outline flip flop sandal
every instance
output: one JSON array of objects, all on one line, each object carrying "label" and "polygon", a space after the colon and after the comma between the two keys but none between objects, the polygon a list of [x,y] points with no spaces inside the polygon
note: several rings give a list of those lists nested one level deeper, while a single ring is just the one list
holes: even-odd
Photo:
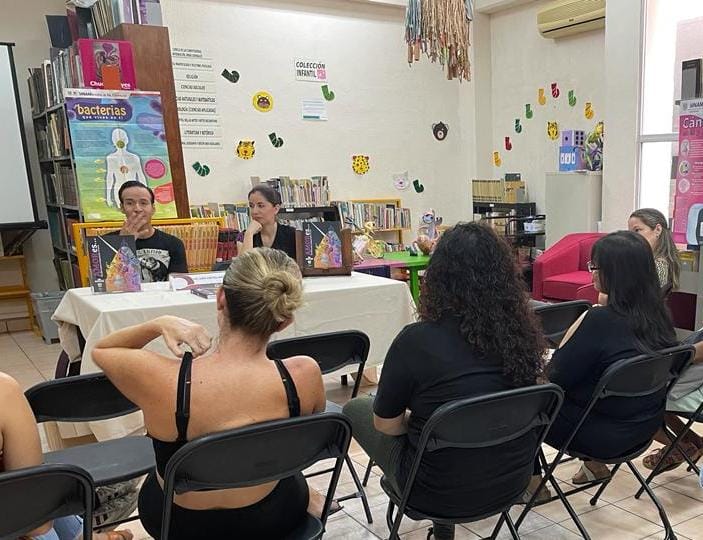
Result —
[{"label": "flip flop sandal", "polygon": [[[675,469],[685,462],[685,459],[679,450],[675,449],[666,457],[666,459],[659,468],[658,473],[670,471]],[[643,459],[643,466],[649,470],[654,470],[661,460],[668,447],[663,447],[652,452]]]},{"label": "flip flop sandal", "polygon": [[584,464],[582,464],[580,469],[577,474],[572,477],[571,483],[575,485],[581,485],[607,481],[611,478],[611,474],[609,470],[606,474],[601,476],[597,476]]}]

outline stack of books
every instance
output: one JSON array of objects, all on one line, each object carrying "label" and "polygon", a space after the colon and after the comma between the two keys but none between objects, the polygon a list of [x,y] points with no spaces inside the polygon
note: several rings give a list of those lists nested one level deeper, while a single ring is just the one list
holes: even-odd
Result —
[{"label": "stack of books", "polygon": [[96,38],[103,36],[121,23],[162,25],[162,18],[160,6],[160,0],[98,0],[88,8],[80,7],[72,0],[67,0],[66,7],[70,30],[74,40],[80,37]]},{"label": "stack of books", "polygon": [[343,224],[347,224],[349,219],[353,220],[354,224],[359,227],[363,227],[366,222],[374,222],[377,230],[386,230],[411,229],[411,218],[410,209],[406,208],[401,208],[391,203],[356,203],[344,201],[338,201],[334,203],[338,207]]}]

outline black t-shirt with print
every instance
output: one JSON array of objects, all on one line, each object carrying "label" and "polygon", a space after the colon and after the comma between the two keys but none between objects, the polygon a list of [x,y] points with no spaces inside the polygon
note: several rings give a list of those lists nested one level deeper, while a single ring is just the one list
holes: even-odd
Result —
[{"label": "black t-shirt with print", "polygon": [[[185,249],[181,240],[174,236],[156,229],[151,237],[143,239],[136,239],[136,255],[140,262],[142,282],[150,282],[167,281],[169,273],[180,272],[184,273],[188,271]],[[114,232],[110,235],[119,235],[119,232]]]},{"label": "black t-shirt with print", "polygon": [[[410,470],[422,429],[429,418],[438,407],[455,400],[511,389],[512,385],[502,373],[502,366],[497,362],[477,355],[460,333],[458,318],[446,317],[438,322],[421,322],[408,325],[397,336],[389,349],[385,359],[374,404],[374,413],[383,418],[395,418],[409,409],[408,444],[396,472],[402,487]],[[525,449],[536,444],[536,434],[532,431],[514,440],[496,447],[469,449],[446,448],[425,454],[417,474],[410,500],[411,506],[435,515],[451,517],[466,511],[467,501],[478,515],[497,504],[510,502],[524,490],[531,474],[533,456]],[[473,429],[469,424],[464,429]]]}]

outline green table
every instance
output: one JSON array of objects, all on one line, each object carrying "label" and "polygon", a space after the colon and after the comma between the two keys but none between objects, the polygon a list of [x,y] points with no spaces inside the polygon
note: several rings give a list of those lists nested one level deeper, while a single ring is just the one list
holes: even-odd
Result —
[{"label": "green table", "polygon": [[430,260],[430,256],[422,255],[413,256],[406,252],[385,253],[383,259],[395,262],[392,267],[407,268],[410,276],[410,284],[411,294],[417,306],[420,292],[419,279],[419,271],[427,268]]}]

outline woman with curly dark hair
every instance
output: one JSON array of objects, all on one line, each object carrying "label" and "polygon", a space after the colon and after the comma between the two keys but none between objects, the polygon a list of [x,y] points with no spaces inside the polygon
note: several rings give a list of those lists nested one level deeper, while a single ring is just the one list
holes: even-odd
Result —
[{"label": "woman with curly dark hair", "polygon": [[[399,491],[407,477],[424,424],[438,407],[455,400],[533,384],[541,371],[545,347],[539,325],[530,307],[524,285],[510,247],[486,226],[476,223],[462,223],[446,231],[440,239],[425,275],[419,307],[419,322],[406,326],[395,339],[386,356],[375,401],[368,397],[351,400],[343,409],[352,421],[354,437]],[[524,452],[535,433],[529,432],[520,438],[500,446],[501,458],[496,460],[496,449],[442,449],[426,455],[420,467],[409,502],[417,509],[449,517],[465,511],[467,501],[472,501],[476,514],[502,501],[508,502],[518,497],[529,480],[522,472],[533,457]],[[453,526],[433,524],[435,540],[454,538]]]}]

